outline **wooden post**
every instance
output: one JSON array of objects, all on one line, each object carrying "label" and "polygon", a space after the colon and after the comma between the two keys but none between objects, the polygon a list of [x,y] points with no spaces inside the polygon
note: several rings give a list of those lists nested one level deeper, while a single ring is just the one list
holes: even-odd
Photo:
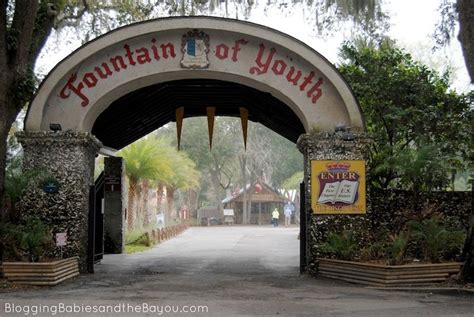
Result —
[{"label": "wooden post", "polygon": [[261,225],[261,202],[259,202],[259,212],[258,225]]}]

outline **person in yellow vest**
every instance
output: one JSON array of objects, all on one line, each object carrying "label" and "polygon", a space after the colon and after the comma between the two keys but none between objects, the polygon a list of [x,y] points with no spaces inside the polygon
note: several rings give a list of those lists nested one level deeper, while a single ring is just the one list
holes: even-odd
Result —
[{"label": "person in yellow vest", "polygon": [[278,225],[279,216],[279,212],[277,208],[276,207],[272,213],[272,222],[274,227],[277,227]]}]

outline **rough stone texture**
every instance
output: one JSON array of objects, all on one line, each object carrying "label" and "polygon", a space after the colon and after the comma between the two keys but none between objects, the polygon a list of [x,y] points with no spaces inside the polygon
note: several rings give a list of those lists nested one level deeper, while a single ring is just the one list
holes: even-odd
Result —
[{"label": "rough stone texture", "polygon": [[[382,242],[386,240],[388,234],[394,235],[400,232],[408,221],[416,219],[428,218],[435,213],[441,217],[445,226],[452,230],[460,230],[466,232],[469,221],[471,202],[471,192],[432,192],[420,193],[417,202],[417,206],[423,206],[422,210],[413,212],[409,202],[411,193],[405,191],[385,190],[371,190],[367,203],[368,210],[366,216],[350,217],[329,217],[319,220],[311,232],[318,244],[312,246],[312,253],[320,257],[319,243],[324,240],[329,232],[342,232],[346,230],[352,230],[355,238],[358,243],[358,249],[361,250],[377,242]],[[416,256],[407,250],[409,256]]]},{"label": "rough stone texture", "polygon": [[[104,250],[106,254],[118,254],[123,253],[125,242],[125,211],[126,205],[124,192],[125,182],[124,163],[122,158],[118,157],[107,157],[104,161],[105,184],[104,205]],[[110,176],[115,180],[120,180],[120,184],[114,186],[120,189],[114,188],[114,191],[110,186]]]},{"label": "rough stone texture", "polygon": [[[469,223],[469,219],[471,206],[471,192],[438,192],[424,192],[420,193],[417,201],[417,206],[421,206],[421,211],[417,211],[416,214],[423,218],[423,214],[427,217],[434,213],[442,217],[444,223],[451,229],[467,231]],[[395,233],[400,231],[406,221],[413,217],[413,211],[409,202],[411,198],[411,193],[406,191],[396,190],[371,190],[370,201],[369,207],[371,211],[370,215],[371,221],[371,226],[375,229],[382,226]]]},{"label": "rough stone texture", "polygon": [[[310,164],[311,160],[367,160],[369,147],[371,143],[371,138],[365,133],[357,132],[353,132],[353,140],[349,141],[343,139],[344,134],[341,132],[314,132],[301,135],[297,143],[297,147],[304,156],[304,178],[306,193],[306,199],[305,206],[308,211],[307,220],[307,230],[306,234],[307,248],[306,252],[307,256],[307,270],[311,273],[316,272],[315,259],[318,253],[318,246],[325,238],[329,229],[332,227],[332,223],[340,223],[349,226],[356,226],[363,225],[368,222],[368,217],[359,215],[316,215],[312,214],[311,205],[311,197]],[[367,175],[370,172],[366,170]]]},{"label": "rough stone texture", "polygon": [[[329,232],[341,232],[345,230],[352,230],[361,248],[384,238],[387,233],[398,233],[403,226],[413,215],[413,211],[410,207],[410,193],[405,191],[386,191],[370,189],[367,185],[367,215],[313,215],[311,209],[311,203],[310,160],[346,160],[367,159],[369,147],[371,140],[364,134],[356,134],[353,142],[343,141],[337,133],[314,133],[301,136],[297,144],[298,148],[304,155],[305,164],[306,208],[309,212],[307,220],[308,227],[307,234],[307,267],[310,273],[317,273],[315,258],[319,256],[319,246],[326,238]],[[420,193],[417,201],[418,213],[424,212],[428,215],[435,212],[441,216],[448,227],[458,230],[467,230],[471,204],[471,192],[432,192],[430,193]],[[370,170],[366,170],[367,175]]]},{"label": "rough stone texture", "polygon": [[[60,184],[59,192],[52,194],[45,193],[42,188],[40,180],[30,183],[19,205],[22,216],[36,215],[53,228],[53,233],[66,232],[68,237],[67,245],[62,248],[62,257],[79,256],[80,260],[80,270],[84,272],[86,267],[88,232],[89,186],[94,184],[93,174],[94,164],[94,158],[101,145],[99,141],[89,133],[67,131],[51,132],[42,131],[38,132],[21,132],[16,135],[24,148],[24,170],[41,170],[53,176]],[[57,246],[46,255],[60,257],[61,251]]]}]

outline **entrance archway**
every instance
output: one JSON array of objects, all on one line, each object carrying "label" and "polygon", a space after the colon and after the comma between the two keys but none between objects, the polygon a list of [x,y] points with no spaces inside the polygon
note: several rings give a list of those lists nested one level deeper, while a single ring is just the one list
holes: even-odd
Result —
[{"label": "entrance archway", "polygon": [[[62,185],[61,191],[55,199],[36,189],[24,208],[34,210],[38,201],[49,217],[57,217],[56,226],[68,231],[70,242],[65,251],[66,255],[77,255],[84,260],[87,247],[87,217],[90,187],[93,183],[93,158],[101,148],[119,149],[174,119],[177,108],[184,107],[184,117],[204,115],[207,107],[216,107],[216,115],[238,116],[241,107],[247,109],[250,120],[259,122],[296,143],[305,157],[305,180],[310,179],[309,159],[326,159],[363,158],[364,154],[358,144],[365,142],[363,117],[350,88],[336,69],[321,55],[303,43],[283,33],[255,24],[234,20],[204,17],[158,19],[123,27],[98,38],[81,47],[57,65],[42,83],[31,105],[25,121],[25,131],[20,138],[25,150],[25,165],[30,168],[42,168],[51,171]],[[350,127],[357,137],[337,146],[337,152],[332,151],[335,125]],[[306,206],[309,211],[309,198],[307,194]],[[306,180],[306,193],[310,186]]]}]

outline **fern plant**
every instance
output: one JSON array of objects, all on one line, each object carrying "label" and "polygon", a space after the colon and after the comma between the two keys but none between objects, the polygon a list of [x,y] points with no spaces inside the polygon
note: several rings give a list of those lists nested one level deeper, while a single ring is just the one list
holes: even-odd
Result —
[{"label": "fern plant", "polygon": [[435,216],[431,218],[420,221],[413,221],[410,223],[411,235],[415,242],[419,244],[421,248],[424,261],[439,262],[445,254],[456,253],[456,250],[460,250],[463,244],[465,234],[461,231],[455,231],[449,230],[444,226],[439,217]]},{"label": "fern plant", "polygon": [[357,249],[357,242],[354,237],[354,233],[351,231],[344,231],[341,233],[329,233],[327,241],[320,246],[321,253],[336,257],[337,258],[343,260],[352,260],[354,256]]},{"label": "fern plant", "polygon": [[403,231],[397,234],[389,235],[390,242],[387,245],[386,250],[387,256],[388,254],[390,264],[394,265],[399,264],[403,261],[406,251],[408,245],[409,239],[410,234]]},{"label": "fern plant", "polygon": [[40,220],[37,218],[31,217],[26,220],[25,224],[20,226],[21,233],[20,236],[20,246],[28,255],[29,260],[32,262],[37,262],[40,258],[43,253],[52,245],[52,233],[50,228]]}]

